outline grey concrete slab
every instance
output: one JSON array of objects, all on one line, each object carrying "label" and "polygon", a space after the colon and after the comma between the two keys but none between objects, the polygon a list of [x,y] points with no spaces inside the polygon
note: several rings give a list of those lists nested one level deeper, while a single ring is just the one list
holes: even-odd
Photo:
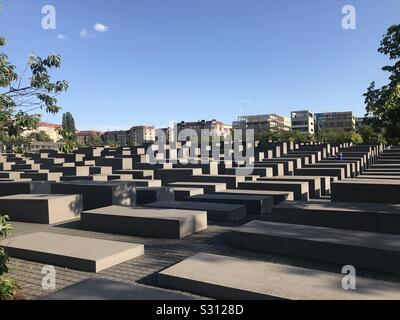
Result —
[{"label": "grey concrete slab", "polygon": [[228,175],[221,175],[223,174],[216,175],[198,174],[194,174],[192,175],[187,177],[184,181],[193,182],[206,182],[225,183],[228,189],[229,188],[237,188],[238,183],[246,181],[244,176]]},{"label": "grey concrete slab", "polygon": [[400,181],[400,172],[399,175],[377,175],[379,174],[373,175],[364,175],[364,174],[357,176],[357,179],[369,179],[386,180],[384,179],[395,180]]},{"label": "grey concrete slab", "polygon": [[134,183],[115,181],[109,181],[105,182],[99,181],[69,181],[67,182],[51,183],[51,193],[56,194],[83,194],[83,210],[88,210],[106,206],[114,205],[133,206],[135,203],[136,196]]},{"label": "grey concrete slab", "polygon": [[248,249],[276,254],[315,260],[343,265],[352,265],[356,268],[362,268],[398,274],[400,273],[400,236],[360,231],[348,230],[320,227],[291,224],[260,221],[252,221],[240,227],[233,229],[231,233],[231,242],[233,246]]},{"label": "grey concrete slab", "polygon": [[65,235],[45,232],[37,232],[35,233],[13,237],[0,241],[0,245],[5,248],[11,257],[74,269],[92,272],[98,272],[118,264],[135,258],[144,254],[144,246],[140,244],[130,243],[76,236]]},{"label": "grey concrete slab", "polygon": [[[258,175],[262,177],[271,177],[274,175],[272,167],[254,167],[251,172],[251,175]],[[247,168],[243,168],[240,167],[236,168],[226,168],[224,173],[228,175],[230,175],[249,176],[249,169]]]},{"label": "grey concrete slab", "polygon": [[204,194],[204,190],[201,188],[177,187],[173,187],[174,196],[174,200],[177,201],[183,201],[190,197],[197,195],[201,195]]},{"label": "grey concrete slab", "polygon": [[154,179],[154,171],[152,170],[145,170],[133,169],[131,170],[114,170],[113,173],[116,174],[125,174],[130,175],[132,179]]},{"label": "grey concrete slab", "polygon": [[345,170],[345,177],[349,178],[353,178],[356,176],[356,172],[352,170],[352,164],[350,163],[313,163],[315,164],[311,164],[304,167],[307,168],[344,168]]},{"label": "grey concrete slab", "polygon": [[381,179],[347,179],[347,180],[332,182],[332,201],[339,202],[354,202],[377,203],[400,203],[400,180]]},{"label": "grey concrete slab", "polygon": [[50,172],[60,172],[64,175],[62,176],[88,176],[90,173],[90,167],[84,166],[54,166],[49,168]]},{"label": "grey concrete slab", "polygon": [[313,200],[309,202],[287,201],[274,206],[267,220],[277,222],[316,226],[334,228],[393,234],[400,234],[400,205],[386,204],[352,203],[346,203]]},{"label": "grey concrete slab", "polygon": [[1,171],[0,174],[0,178],[5,178],[13,180],[17,180],[21,178],[21,176],[22,172],[8,171]]},{"label": "grey concrete slab", "polygon": [[133,165],[132,159],[130,158],[106,158],[102,157],[104,158],[96,158],[95,161],[96,166],[111,166],[113,170],[128,170],[132,169]]},{"label": "grey concrete slab", "polygon": [[158,273],[159,284],[164,287],[185,291],[218,299],[278,299],[301,300],[343,300],[382,299],[386,300],[400,299],[400,284],[370,279],[357,277],[356,290],[343,290],[342,285],[343,275],[334,273],[246,259],[206,253],[198,253]]},{"label": "grey concrete slab", "polygon": [[21,173],[21,178],[27,178],[32,180],[33,181],[60,181],[61,176],[62,178],[62,173],[56,172],[47,173],[37,172],[31,172],[29,173]]},{"label": "grey concrete slab", "polygon": [[[321,178],[319,177],[301,176],[280,176],[282,177],[276,176],[278,177],[261,177],[256,180],[261,181],[303,181],[308,183],[309,184],[309,188],[310,198],[320,198],[322,194],[321,182]],[[328,188],[328,191],[324,189],[324,194],[328,194],[330,190]],[[330,178],[326,179],[328,182],[328,187],[330,187]]]},{"label": "grey concrete slab", "polygon": [[50,183],[48,182],[37,181],[33,182],[20,179],[21,180],[15,181],[0,181],[0,196],[12,195],[17,194],[30,194],[28,193],[37,194],[45,194],[50,193]]},{"label": "grey concrete slab", "polygon": [[218,191],[217,194],[222,193],[220,194],[242,195],[254,195],[269,196],[273,197],[274,205],[287,200],[294,200],[294,197],[293,192],[288,191],[284,191],[262,190],[257,190],[235,189],[226,189],[228,190]]},{"label": "grey concrete slab", "polygon": [[345,169],[343,168],[314,168],[309,167],[305,168],[295,169],[295,175],[298,176],[331,176],[337,178],[338,180],[342,180],[346,178],[345,173]]},{"label": "grey concrete slab", "polygon": [[309,201],[309,190],[307,182],[295,181],[254,181],[252,182],[242,182],[238,184],[238,189],[257,190],[263,190],[284,191],[288,191],[293,192],[294,198],[296,200],[302,200]]},{"label": "grey concrete slab", "polygon": [[259,162],[255,162],[254,165],[255,168],[272,168],[273,172],[273,175],[284,175],[285,173],[284,163],[275,163]]},{"label": "grey concrete slab", "polygon": [[148,207],[159,208],[169,208],[187,210],[195,210],[206,211],[208,220],[221,221],[236,221],[241,220],[246,218],[247,214],[245,206],[241,205],[232,204],[214,203],[198,202],[186,201],[165,201],[161,202],[156,202],[144,205],[144,206]]},{"label": "grey concrete slab", "polygon": [[119,206],[110,206],[82,212],[81,219],[81,224],[84,229],[94,231],[143,237],[166,238],[174,238],[181,239],[190,235],[201,231],[207,229],[207,215],[206,211],[187,210],[148,208],[143,208],[139,207],[131,208]]},{"label": "grey concrete slab", "polygon": [[173,201],[174,199],[174,193],[173,188],[169,187],[137,187],[135,188],[136,198],[136,202],[135,200],[136,205],[138,205],[150,203],[160,201]]},{"label": "grey concrete slab", "polygon": [[202,169],[200,168],[174,168],[172,169],[156,169],[154,173],[154,177],[161,180],[163,184],[168,184],[173,182],[182,181],[187,181],[187,178],[194,174],[202,174]]},{"label": "grey concrete slab", "polygon": [[112,172],[112,167],[110,166],[89,166],[89,174],[92,175],[110,175],[114,172]]},{"label": "grey concrete slab", "polygon": [[169,183],[169,186],[175,187],[202,188],[204,191],[204,193],[212,193],[220,191],[226,190],[226,184],[224,183],[201,182],[185,182],[179,181],[177,182]]},{"label": "grey concrete slab", "polygon": [[190,300],[194,299],[192,296],[185,294],[159,288],[142,285],[135,283],[127,283],[101,278],[90,278],[49,294],[40,299],[43,300],[124,300]]},{"label": "grey concrete slab", "polygon": [[108,176],[106,175],[98,175],[80,176],[74,176],[70,175],[72,176],[63,176],[59,179],[62,181],[109,181]]},{"label": "grey concrete slab", "polygon": [[202,162],[196,163],[186,163],[188,164],[179,163],[173,164],[173,168],[200,168],[202,169],[202,173],[205,174],[217,175],[218,173],[218,162],[214,161],[210,161],[209,163],[200,163]]},{"label": "grey concrete slab", "polygon": [[263,161],[259,162],[255,162],[254,165],[256,167],[265,166],[263,165],[279,164],[283,165],[284,171],[282,174],[287,175],[293,175],[294,169],[294,162],[296,161],[289,160],[269,159],[264,159]]},{"label": "grey concrete slab", "polygon": [[269,214],[274,203],[272,196],[251,195],[231,194],[216,193],[212,194],[199,195],[193,196],[187,199],[187,201],[204,202],[218,203],[237,204],[246,206],[248,214]]},{"label": "grey concrete slab", "polygon": [[66,195],[32,194],[19,194],[15,195],[4,196],[0,197],[0,211],[2,215],[8,215],[12,221],[28,222],[33,223],[53,224],[67,221],[72,219],[79,218],[82,208],[82,197],[79,195]]}]

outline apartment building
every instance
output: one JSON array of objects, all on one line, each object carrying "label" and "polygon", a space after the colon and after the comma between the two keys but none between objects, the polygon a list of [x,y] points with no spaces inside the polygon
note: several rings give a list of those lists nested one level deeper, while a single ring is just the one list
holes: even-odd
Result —
[{"label": "apartment building", "polygon": [[37,133],[41,131],[45,132],[50,138],[53,142],[55,142],[59,141],[62,137],[58,132],[58,128],[60,128],[63,126],[60,124],[55,124],[43,122],[39,122],[37,128],[29,130],[24,131],[21,135],[27,137],[32,133]]},{"label": "apartment building", "polygon": [[292,111],[291,114],[291,127],[292,131],[298,131],[303,133],[314,134],[314,113],[308,110],[303,110],[299,111]]},{"label": "apartment building", "polygon": [[356,127],[356,119],[354,114],[350,111],[343,112],[339,112],[319,113],[315,113],[315,117],[314,121],[315,125],[315,132],[325,129],[336,129],[348,131],[354,131]]},{"label": "apartment building", "polygon": [[144,143],[153,142],[155,141],[155,130],[154,126],[134,126],[127,130],[108,131],[103,134],[103,140],[106,142],[113,142],[123,146],[124,145],[143,145]]},{"label": "apartment building", "polygon": [[191,129],[195,131],[198,137],[201,137],[202,133],[202,130],[208,130],[210,131],[212,135],[222,136],[226,136],[227,133],[229,129],[224,124],[223,122],[214,119],[209,121],[203,120],[188,122],[182,121],[176,124],[176,129],[179,135],[179,132],[185,129]]},{"label": "apartment building", "polygon": [[80,144],[86,144],[90,138],[92,136],[96,136],[100,137],[101,136],[101,132],[92,130],[81,130],[83,131],[79,131],[76,133],[77,141]]},{"label": "apartment building", "polygon": [[255,135],[260,134],[267,132],[271,132],[290,131],[291,129],[291,120],[290,118],[275,114],[267,114],[263,115],[258,115],[240,116],[237,121],[233,121],[233,129],[253,129]]}]

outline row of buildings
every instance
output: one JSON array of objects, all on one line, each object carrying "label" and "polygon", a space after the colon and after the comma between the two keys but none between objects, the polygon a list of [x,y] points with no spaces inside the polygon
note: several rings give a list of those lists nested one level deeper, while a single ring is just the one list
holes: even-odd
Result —
[{"label": "row of buildings", "polygon": [[240,116],[237,121],[233,121],[233,129],[254,129],[255,134],[260,134],[267,131],[271,132],[290,131],[298,131],[304,133],[313,134],[325,129],[333,129],[349,131],[354,131],[362,122],[363,118],[356,117],[353,112],[349,111],[341,112],[317,113],[307,110],[301,110],[297,111],[292,111],[290,118],[274,114],[258,115],[244,116]]},{"label": "row of buildings", "polygon": [[[351,111],[341,112],[317,113],[307,110],[291,111],[290,118],[281,115],[273,114],[255,115],[241,116],[230,125],[216,120],[203,120],[188,122],[182,121],[174,124],[173,130],[170,128],[162,128],[167,138],[171,138],[176,139],[177,134],[185,129],[193,129],[199,137],[203,130],[208,130],[214,135],[225,137],[230,134],[232,129],[253,129],[256,136],[265,132],[279,132],[298,131],[304,133],[313,134],[325,129],[336,129],[348,131],[354,131],[364,118],[357,118]],[[121,145],[141,145],[147,142],[155,142],[156,130],[154,126],[141,125],[139,126],[134,126],[127,130],[121,130],[101,132],[92,130],[86,131],[77,131],[76,135],[77,139],[80,144],[86,144],[93,135],[101,137],[106,144],[112,142]],[[62,125],[46,123],[40,123],[37,129],[24,132],[26,136],[33,132],[44,131],[55,143],[61,139],[57,129]]]}]

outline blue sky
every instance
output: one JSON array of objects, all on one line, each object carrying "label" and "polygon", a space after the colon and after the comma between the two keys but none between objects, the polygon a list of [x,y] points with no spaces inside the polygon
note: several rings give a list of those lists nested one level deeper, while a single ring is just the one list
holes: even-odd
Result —
[{"label": "blue sky", "polygon": [[[54,73],[54,79],[69,80],[70,88],[59,100],[60,107],[74,114],[78,129],[127,129],[133,125],[144,124],[167,126],[169,121],[216,119],[229,123],[240,115],[274,113],[289,115],[291,110],[308,108],[316,112],[352,110],[358,115],[364,114],[363,94],[372,80],[382,85],[388,78],[380,69],[388,61],[376,51],[382,36],[389,25],[400,22],[400,0],[364,0],[358,1],[318,0],[64,0],[0,0],[3,6],[0,16],[0,34],[6,37],[8,43],[5,51],[20,70],[25,65],[29,52],[43,56],[54,52],[62,55],[62,67]],[[342,6],[351,3],[356,9],[356,30],[346,30],[341,27]],[[48,3],[56,8],[56,30],[42,30],[42,7]],[[44,116],[43,121],[60,122],[61,115]]]}]

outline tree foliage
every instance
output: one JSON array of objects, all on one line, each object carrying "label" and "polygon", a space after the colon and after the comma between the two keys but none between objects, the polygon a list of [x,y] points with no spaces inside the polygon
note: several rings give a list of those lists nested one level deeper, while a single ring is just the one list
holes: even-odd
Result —
[{"label": "tree foliage", "polygon": [[100,146],[104,146],[104,142],[102,138],[98,135],[94,134],[90,134],[85,144],[87,146],[93,147]]},{"label": "tree foliage", "polygon": [[[9,271],[7,264],[9,260],[8,256],[4,249],[0,247],[0,300],[11,299],[15,296],[16,292],[17,292],[18,286],[15,281],[3,275]],[[0,240],[4,239],[5,237],[11,233],[12,229],[8,216],[0,216]]]},{"label": "tree foliage", "polygon": [[390,143],[397,144],[400,142],[400,25],[391,25],[388,29],[381,42],[378,52],[387,56],[394,64],[382,67],[382,70],[389,73],[389,83],[380,88],[376,88],[375,82],[372,82],[364,95],[365,99],[367,122],[378,132],[382,131],[385,137]]},{"label": "tree foliage", "polygon": [[63,152],[64,153],[72,153],[77,147],[76,135],[75,132],[73,132],[63,129],[63,127],[61,127],[57,129],[62,138],[59,142],[63,143],[59,146],[59,151]]},{"label": "tree foliage", "polygon": [[62,128],[66,131],[68,131],[75,134],[76,130],[75,121],[71,113],[69,112],[67,112],[63,114],[62,119]]},{"label": "tree foliage", "polygon": [[359,144],[364,142],[363,136],[353,131],[349,131],[330,129],[325,129],[315,134],[310,134],[297,131],[281,132],[266,132],[262,134],[257,136],[256,139],[262,143],[277,142],[288,142],[292,141],[298,143],[322,142],[323,143],[340,143],[351,142]]},{"label": "tree foliage", "polygon": [[33,132],[28,135],[27,139],[32,141],[43,142],[51,142],[52,140],[48,134],[44,131],[40,131],[36,132]]},{"label": "tree foliage", "polygon": [[[36,128],[41,116],[40,111],[52,114],[56,113],[61,109],[57,104],[57,96],[68,89],[68,82],[64,81],[51,81],[50,72],[52,69],[59,68],[61,64],[61,59],[59,55],[52,54],[45,58],[42,58],[38,56],[30,55],[26,64],[22,72],[18,75],[16,66],[11,63],[6,53],[0,51],[0,132],[9,136],[18,136],[26,129]],[[0,48],[5,48],[6,42],[5,37],[0,37]]]}]

